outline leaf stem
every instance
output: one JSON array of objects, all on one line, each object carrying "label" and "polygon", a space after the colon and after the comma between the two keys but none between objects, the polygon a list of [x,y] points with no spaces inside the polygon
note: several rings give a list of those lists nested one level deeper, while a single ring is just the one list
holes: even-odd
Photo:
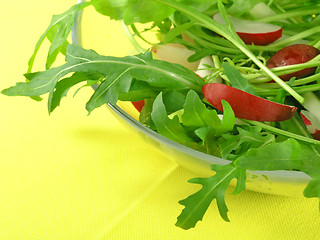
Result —
[{"label": "leaf stem", "polygon": [[300,135],[289,132],[278,128],[276,128],[262,122],[247,120],[242,120],[243,121],[253,125],[259,126],[264,129],[274,133],[277,134],[291,138],[294,138],[301,141],[313,144],[320,145],[320,141]]},{"label": "leaf stem", "polygon": [[122,19],[120,22],[123,29],[127,36],[129,40],[133,46],[139,53],[143,53],[147,51],[142,47],[141,46],[136,40],[133,36],[128,27],[124,22]]},{"label": "leaf stem", "polygon": [[290,18],[299,16],[315,14],[320,13],[320,8],[318,7],[314,7],[314,6],[311,8],[309,8],[297,11],[288,11],[283,13],[279,13],[276,15],[269,16],[264,18],[257,19],[257,21],[262,22],[266,22],[281,21],[281,20]]},{"label": "leaf stem", "polygon": [[193,9],[187,7],[179,3],[166,0],[154,0],[172,7],[186,14],[199,21],[201,25],[219,34],[227,39],[237,47],[245,54],[261,69],[268,75],[284,89],[294,97],[298,102],[302,103],[304,102],[304,98],[296,92],[288,85],[276,75],[259,60],[246,46],[236,33],[231,23],[227,16],[227,13],[221,0],[218,0],[218,7],[222,16],[223,16],[226,23],[226,25],[220,24],[214,21],[213,19],[206,15],[193,11]]}]

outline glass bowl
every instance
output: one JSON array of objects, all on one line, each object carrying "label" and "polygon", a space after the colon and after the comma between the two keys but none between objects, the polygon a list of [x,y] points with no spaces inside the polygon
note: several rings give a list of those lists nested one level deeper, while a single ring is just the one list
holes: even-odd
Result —
[{"label": "glass bowl", "polygon": [[[171,140],[153,131],[142,124],[138,120],[138,112],[130,102],[118,102],[117,105],[106,104],[108,108],[119,121],[149,143],[161,151],[160,152],[180,165],[194,172],[199,176],[210,176],[215,173],[210,169],[210,165],[215,164],[229,164],[228,160],[223,159],[194,150]],[[72,42],[80,45],[87,49],[92,49],[101,54],[112,56],[122,56],[134,53],[134,50],[122,29],[121,24],[105,17],[96,12],[93,8],[88,8],[78,14],[72,34]],[[302,196],[303,191],[307,184],[311,178],[303,172],[291,171],[247,171],[247,176],[246,189],[259,192],[287,196]],[[119,45],[119,39],[121,40]]]}]

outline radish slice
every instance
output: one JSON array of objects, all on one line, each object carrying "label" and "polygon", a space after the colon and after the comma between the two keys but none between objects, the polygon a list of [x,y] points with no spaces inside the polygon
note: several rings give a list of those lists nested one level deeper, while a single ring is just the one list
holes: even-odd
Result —
[{"label": "radish slice", "polygon": [[[282,35],[282,28],[276,25],[271,24],[267,23],[257,22],[241,19],[233,17],[230,17],[230,20],[234,27],[238,35],[246,44],[263,45],[267,45],[279,39]],[[218,13],[213,16],[213,19],[219,23],[225,24],[225,22],[220,13]]]},{"label": "radish slice", "polygon": [[152,52],[160,59],[168,62],[175,63],[179,64],[193,71],[195,71],[199,65],[199,61],[193,62],[189,62],[188,59],[195,52],[188,49],[184,46],[180,44],[168,43],[170,44],[162,45],[156,45],[152,47]]},{"label": "radish slice", "polygon": [[[310,45],[302,44],[294,44],[285,47],[276,52],[269,60],[266,67],[270,68],[286,66],[298,64],[305,63],[311,60],[320,54],[320,50]],[[303,77],[314,74],[317,68],[318,67],[312,67],[310,68],[306,68],[293,73],[283,75],[279,77],[283,80],[287,81],[294,77],[298,78]]]},{"label": "radish slice", "polygon": [[275,122],[287,120],[291,118],[295,113],[297,109],[296,107],[281,104],[277,103],[261,98],[238,89],[233,87],[228,86],[224,84],[216,83],[210,83],[202,86],[202,92],[206,100],[218,109],[222,111],[223,109],[221,101],[225,100],[229,103],[232,108],[234,112],[236,117],[244,119],[258,121]]},{"label": "radish slice", "polygon": [[133,105],[140,113],[142,109],[145,104],[144,100],[139,100],[141,101],[136,101],[132,102]]},{"label": "radish slice", "polygon": [[302,110],[300,114],[305,125],[308,130],[314,139],[319,140],[320,140],[320,126],[319,122],[315,116],[315,115],[311,113],[308,111]]},{"label": "radish slice", "polygon": [[311,134],[313,138],[320,141],[320,130],[316,129],[314,133]]},{"label": "radish slice", "polygon": [[303,121],[311,135],[314,139],[319,140],[320,140],[320,130],[316,128],[316,127],[310,120],[310,119],[305,116],[306,112],[307,111],[305,111],[304,110],[305,114],[301,113],[300,114],[303,120]]},{"label": "radish slice", "polygon": [[249,11],[249,14],[253,16],[256,19],[258,19],[271,16],[278,14],[274,11],[267,5],[263,2],[261,2],[257,4]]},{"label": "radish slice", "polygon": [[205,57],[200,60],[200,61],[196,71],[195,72],[199,77],[204,78],[208,76],[209,75],[213,74],[215,72],[211,69],[208,69],[208,66],[212,68],[214,68],[214,64],[212,58],[208,56]]}]

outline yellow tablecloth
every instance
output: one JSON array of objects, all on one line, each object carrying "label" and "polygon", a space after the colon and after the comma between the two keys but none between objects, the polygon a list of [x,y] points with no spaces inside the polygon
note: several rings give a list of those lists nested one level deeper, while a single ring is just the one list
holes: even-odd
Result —
[{"label": "yellow tablecloth", "polygon": [[[183,207],[177,202],[193,193],[198,188],[185,181],[198,175],[184,169],[167,159],[137,136],[122,126],[104,106],[87,116],[84,105],[91,93],[91,89],[83,89],[74,98],[70,96],[62,101],[62,106],[49,116],[46,109],[46,101],[36,102],[28,98],[0,96],[0,239],[14,240],[55,239],[77,240],[86,239],[144,240],[171,239],[177,240],[206,239],[225,240],[242,239],[320,239],[320,218],[317,199],[291,198],[263,194],[247,191],[237,196],[227,195],[226,199],[229,210],[230,223],[223,222],[214,203],[209,209],[202,222],[194,229],[184,231],[174,226],[176,219]],[[40,35],[46,28],[53,14],[61,13],[74,3],[74,0],[20,0],[16,1],[3,1],[0,9],[1,39],[0,90],[24,79],[22,75],[27,70],[27,62]],[[35,69],[43,69],[42,63],[46,53],[41,51]],[[108,43],[108,37],[106,32],[106,47],[117,43]]]}]

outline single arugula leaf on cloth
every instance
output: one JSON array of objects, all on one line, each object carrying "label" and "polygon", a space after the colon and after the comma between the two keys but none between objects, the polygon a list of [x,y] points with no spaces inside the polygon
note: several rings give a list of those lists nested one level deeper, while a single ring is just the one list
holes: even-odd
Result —
[{"label": "single arugula leaf on cloth", "polygon": [[294,139],[290,138],[282,142],[274,142],[267,145],[260,149],[253,148],[248,150],[246,154],[238,158],[235,162],[236,166],[250,170],[262,170],[266,171],[285,170],[298,170],[304,172],[309,175],[312,179],[305,189],[304,194],[307,197],[320,197],[320,147],[316,145],[307,145],[300,143]]},{"label": "single arugula leaf on cloth", "polygon": [[209,206],[214,199],[216,199],[217,204],[221,217],[226,221],[230,221],[227,215],[228,209],[225,202],[225,193],[232,179],[237,179],[237,185],[234,194],[238,194],[245,189],[246,173],[245,169],[241,169],[236,167],[231,163],[226,165],[212,165],[211,169],[217,173],[211,177],[205,178],[195,178],[188,181],[191,183],[201,184],[202,188],[197,192],[183,200],[178,203],[185,206],[178,218],[175,225],[183,229],[189,229],[195,227],[196,223],[202,219]]},{"label": "single arugula leaf on cloth", "polygon": [[249,83],[247,79],[243,77],[239,71],[235,68],[230,65],[229,63],[225,62],[221,64],[223,65],[222,66],[226,75],[232,86],[233,87],[251,94],[253,95],[257,95],[251,85],[249,85]]},{"label": "single arugula leaf on cloth", "polygon": [[[102,56],[91,50],[86,50],[77,45],[72,44],[68,46],[66,57],[66,62],[64,65],[41,72],[25,74],[30,82],[21,82],[12,87],[2,91],[3,94],[11,96],[38,96],[49,92],[48,105],[49,113],[52,108],[52,102],[53,94],[57,86],[59,80],[70,73],[79,72],[101,74],[107,77],[102,82],[87,104],[87,109],[89,113],[96,108],[102,105],[102,99],[104,99],[104,103],[108,103],[115,104],[118,92],[127,92],[131,83],[131,79],[135,78],[144,81],[155,88],[164,89],[169,89],[183,91],[190,89],[194,89],[201,93],[201,88],[204,83],[195,73],[179,65],[153,59],[150,52],[133,56],[120,57]],[[112,91],[114,94],[107,93]]]}]

